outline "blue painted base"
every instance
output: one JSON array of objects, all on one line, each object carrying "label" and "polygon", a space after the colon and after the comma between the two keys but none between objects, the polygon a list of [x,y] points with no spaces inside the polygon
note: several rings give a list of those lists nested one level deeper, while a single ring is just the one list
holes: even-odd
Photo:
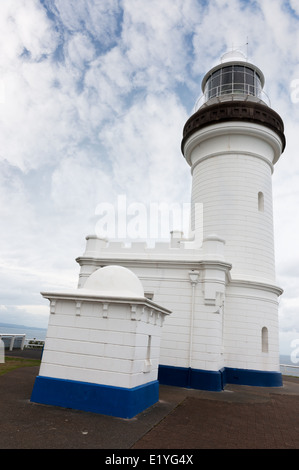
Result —
[{"label": "blue painted base", "polygon": [[282,386],[282,375],[278,372],[274,372],[229,368],[224,368],[218,371],[219,372],[187,368],[175,367],[160,365],[159,368],[158,379],[160,384],[211,391],[219,391],[223,390],[226,384],[233,384],[257,386],[268,387],[277,387]]},{"label": "blue painted base", "polygon": [[222,376],[221,371],[209,371],[187,368],[175,367],[160,365],[158,373],[158,379],[160,384],[182,387],[186,388],[190,388],[213,391],[220,391],[223,389],[222,384]]},{"label": "blue painted base", "polygon": [[231,368],[225,368],[224,373],[223,379],[224,383],[245,385],[267,387],[279,387],[283,385],[282,380],[282,375],[280,372],[270,371],[265,371],[251,370]]},{"label": "blue painted base", "polygon": [[107,415],[123,418],[131,418],[156,403],[159,399],[159,385],[158,381],[151,382],[141,386],[130,389],[61,379],[41,376],[37,376],[35,382],[31,397],[32,402],[75,409]]}]

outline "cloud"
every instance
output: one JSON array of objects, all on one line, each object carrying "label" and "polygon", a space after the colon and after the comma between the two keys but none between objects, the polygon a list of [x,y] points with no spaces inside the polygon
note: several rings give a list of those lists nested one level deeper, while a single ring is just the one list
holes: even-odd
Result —
[{"label": "cloud", "polygon": [[187,118],[186,112],[175,96],[167,93],[158,95],[147,95],[145,99],[139,100],[129,109],[122,119],[117,119],[103,128],[100,134],[103,144],[109,151],[113,172],[113,179],[124,192],[130,192],[130,197],[136,201],[145,201],[149,202],[155,200],[172,201],[178,201],[190,179],[188,168],[180,153],[181,133],[182,127]]},{"label": "cloud", "polygon": [[124,9],[123,25],[121,37],[123,49],[134,71],[133,80],[133,85],[146,87],[149,92],[159,92],[182,82],[189,81],[186,69],[189,60],[188,53],[190,49],[190,38],[192,30],[200,16],[201,9],[198,2],[192,1],[183,2],[179,0],[174,1],[166,0],[162,2],[156,0],[142,4],[142,9],[138,0],[124,0]]},{"label": "cloud", "polygon": [[50,54],[56,48],[57,42],[57,35],[48,18],[45,11],[38,0],[12,0],[8,2],[1,2],[0,9],[0,23],[2,34],[5,40],[1,41],[0,50],[0,55],[3,60],[8,62],[20,56],[25,52],[34,60],[38,60],[45,54]]},{"label": "cloud", "polygon": [[291,100],[291,81],[299,78],[299,54],[298,1],[283,2],[278,0],[255,2],[212,0],[205,2],[194,0],[111,0],[107,3],[100,0],[12,0],[0,2],[0,210],[2,226],[0,241],[3,306],[45,305],[39,294],[43,286],[74,285],[78,274],[75,258],[84,251],[85,235],[94,229],[97,219],[95,211],[100,202],[113,202],[119,194],[125,194],[129,201],[149,203],[153,201],[189,202],[191,181],[190,170],[179,150],[183,126],[200,92],[202,75],[213,66],[229,48],[241,46],[246,53],[247,37],[249,59],[263,70],[266,77],[266,91],[270,96],[273,108],[280,113],[286,125],[287,149],[276,166],[273,178],[275,225],[278,281],[286,289],[280,307],[283,331],[299,328],[296,315],[298,292],[296,286],[299,258],[296,235],[298,231],[297,208],[299,203],[297,178],[299,171],[297,155],[299,115],[299,105]]},{"label": "cloud", "polygon": [[44,301],[44,305],[13,305],[9,307],[6,311],[0,309],[0,323],[23,324],[30,327],[43,328],[47,328],[49,316],[49,310],[48,301]]},{"label": "cloud", "polygon": [[299,1],[297,0],[290,0],[290,5],[291,7],[298,16],[299,16]]},{"label": "cloud", "polygon": [[95,49],[90,39],[86,35],[81,33],[76,33],[78,34],[73,35],[67,44],[67,54],[73,66],[77,67],[81,69],[83,67],[93,59],[95,55]]},{"label": "cloud", "polygon": [[[92,214],[97,203],[103,199],[110,200],[115,194],[114,190],[111,186],[111,178],[101,167],[101,163],[100,159],[92,158],[83,151],[79,151],[65,157],[55,169],[52,175],[51,190],[51,197],[56,211],[64,213],[69,213],[68,219],[75,218],[77,223],[80,216],[84,219],[84,213]],[[67,193],[64,188],[68,189]]]},{"label": "cloud", "polygon": [[[36,148],[42,138],[45,149],[47,148],[45,134],[46,123],[44,107],[42,110],[41,102],[46,105],[49,98],[49,81],[54,74],[47,59],[41,60],[55,50],[57,43],[57,37],[45,12],[38,1],[18,2],[13,0],[9,2],[2,2],[0,6],[0,27],[3,39],[0,43],[0,60],[1,84],[3,91],[3,98],[0,104],[0,134],[1,144],[0,158],[24,169],[32,164],[35,160]],[[40,137],[36,145],[36,136]]]},{"label": "cloud", "polygon": [[60,30],[62,35],[68,36],[70,34],[82,32],[89,34],[93,39],[101,44],[101,47],[109,47],[115,40],[115,34],[118,28],[119,16],[121,13],[120,5],[118,0],[109,0],[109,2],[104,2],[101,0],[87,0],[83,1],[71,0],[67,1],[61,0],[45,0],[44,3],[48,9],[54,16],[57,26]]}]

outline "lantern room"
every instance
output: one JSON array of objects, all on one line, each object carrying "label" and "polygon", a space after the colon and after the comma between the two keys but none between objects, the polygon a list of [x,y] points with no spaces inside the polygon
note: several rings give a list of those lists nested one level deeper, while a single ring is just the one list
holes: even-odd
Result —
[{"label": "lantern room", "polygon": [[206,102],[213,98],[219,98],[220,100],[228,95],[240,95],[252,97],[265,101],[265,95],[262,90],[264,85],[264,76],[261,70],[254,65],[247,62],[245,57],[240,51],[232,51],[224,55],[220,64],[211,69],[204,77],[202,83],[202,89],[204,96],[204,102]]}]

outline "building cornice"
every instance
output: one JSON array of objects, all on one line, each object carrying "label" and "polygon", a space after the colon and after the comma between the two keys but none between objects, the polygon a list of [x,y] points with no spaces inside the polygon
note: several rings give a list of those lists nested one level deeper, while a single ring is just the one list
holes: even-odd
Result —
[{"label": "building cornice", "polygon": [[202,107],[187,120],[183,130],[183,138],[181,148],[183,155],[186,141],[196,132],[205,127],[215,124],[226,122],[232,122],[237,121],[253,123],[265,126],[278,134],[282,143],[282,152],[284,151],[286,144],[286,139],[284,133],[284,125],[280,116],[271,108],[257,102],[241,101],[236,101],[232,102],[221,102],[208,106]]},{"label": "building cornice", "polygon": [[252,280],[232,279],[229,280],[229,285],[233,287],[243,287],[251,289],[256,289],[270,292],[275,294],[280,297],[283,293],[283,289],[280,287],[276,285],[264,282],[256,281]]},{"label": "building cornice", "polygon": [[121,304],[138,305],[142,305],[149,308],[160,312],[166,315],[170,314],[171,311],[159,305],[145,297],[138,298],[131,296],[133,297],[112,296],[102,295],[95,292],[89,292],[83,288],[72,291],[52,292],[41,292],[41,295],[45,298],[51,301],[64,300],[87,302],[92,302],[112,304]]},{"label": "building cornice", "polygon": [[151,259],[144,259],[131,257],[126,259],[121,256],[112,258],[104,257],[98,258],[81,256],[76,259],[76,260],[80,266],[89,265],[87,266],[103,267],[107,265],[116,265],[120,264],[125,267],[133,265],[132,263],[136,266],[151,266],[164,268],[168,267],[175,268],[173,267],[192,269],[204,269],[208,268],[213,269],[219,269],[225,271],[231,271],[232,265],[223,261],[214,260],[186,259],[159,259],[155,258]]}]

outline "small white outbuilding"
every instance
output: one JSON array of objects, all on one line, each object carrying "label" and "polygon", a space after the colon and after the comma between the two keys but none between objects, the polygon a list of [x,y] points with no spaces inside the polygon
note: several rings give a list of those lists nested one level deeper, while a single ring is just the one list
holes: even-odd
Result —
[{"label": "small white outbuilding", "polygon": [[42,295],[50,301],[50,318],[40,370],[34,385],[31,401],[41,403],[77,409],[126,418],[130,418],[157,402],[159,398],[159,390],[157,378],[159,361],[161,329],[165,317],[170,311],[145,298],[142,284],[136,275],[128,269],[120,266],[108,266],[96,270],[89,278],[82,289],[58,293],[43,292]]}]

